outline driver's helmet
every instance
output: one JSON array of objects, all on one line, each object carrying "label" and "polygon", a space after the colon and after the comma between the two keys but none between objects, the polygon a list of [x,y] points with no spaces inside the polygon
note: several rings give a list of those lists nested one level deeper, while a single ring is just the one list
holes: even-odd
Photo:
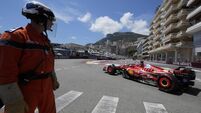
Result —
[{"label": "driver's helmet", "polygon": [[56,20],[55,17],[54,13],[49,9],[51,8],[49,8],[43,4],[39,2],[35,1],[31,1],[27,3],[26,3],[22,10],[22,15],[28,18],[29,19],[36,21],[38,23],[42,23],[47,22],[48,18],[50,21],[54,21]]},{"label": "driver's helmet", "polygon": [[140,61],[140,66],[144,66],[144,61]]}]

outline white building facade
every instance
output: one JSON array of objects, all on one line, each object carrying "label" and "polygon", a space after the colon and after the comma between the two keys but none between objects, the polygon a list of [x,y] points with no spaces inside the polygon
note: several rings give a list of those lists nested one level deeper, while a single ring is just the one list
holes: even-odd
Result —
[{"label": "white building facade", "polygon": [[189,0],[187,4],[187,8],[188,7],[193,10],[188,14],[187,19],[190,23],[190,27],[188,28],[186,32],[193,35],[193,57],[194,55],[193,60],[195,62],[201,62],[201,0]]}]

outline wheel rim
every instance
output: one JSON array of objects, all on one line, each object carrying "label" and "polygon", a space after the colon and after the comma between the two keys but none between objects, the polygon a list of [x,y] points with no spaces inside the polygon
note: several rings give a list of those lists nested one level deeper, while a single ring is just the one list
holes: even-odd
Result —
[{"label": "wheel rim", "polygon": [[171,82],[168,78],[164,77],[160,79],[159,82],[160,86],[166,88],[170,87],[171,86]]}]

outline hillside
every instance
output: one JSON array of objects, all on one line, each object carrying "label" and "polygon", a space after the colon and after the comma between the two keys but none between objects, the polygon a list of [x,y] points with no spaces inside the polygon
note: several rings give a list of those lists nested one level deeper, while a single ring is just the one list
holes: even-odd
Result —
[{"label": "hillside", "polygon": [[82,45],[77,44],[73,43],[70,43],[66,44],[62,44],[62,48],[63,47],[74,49],[82,49],[86,48]]},{"label": "hillside", "polygon": [[95,45],[102,45],[103,44],[108,40],[111,42],[120,40],[124,40],[124,42],[136,41],[138,39],[136,38],[148,37],[145,35],[143,35],[131,32],[115,32],[117,33],[109,34],[107,36],[100,40],[95,43]]}]

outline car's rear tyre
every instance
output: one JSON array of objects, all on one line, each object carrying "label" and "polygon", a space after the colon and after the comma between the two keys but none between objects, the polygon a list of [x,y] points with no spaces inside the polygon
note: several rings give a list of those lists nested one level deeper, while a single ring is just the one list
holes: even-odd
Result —
[{"label": "car's rear tyre", "polygon": [[112,75],[116,74],[115,73],[115,69],[111,66],[110,65],[107,69],[107,72]]},{"label": "car's rear tyre", "polygon": [[174,78],[175,77],[169,76],[170,77],[164,76],[160,76],[162,77],[158,78],[158,86],[159,90],[165,91],[166,92],[170,92],[175,90],[176,88],[176,82]]}]

